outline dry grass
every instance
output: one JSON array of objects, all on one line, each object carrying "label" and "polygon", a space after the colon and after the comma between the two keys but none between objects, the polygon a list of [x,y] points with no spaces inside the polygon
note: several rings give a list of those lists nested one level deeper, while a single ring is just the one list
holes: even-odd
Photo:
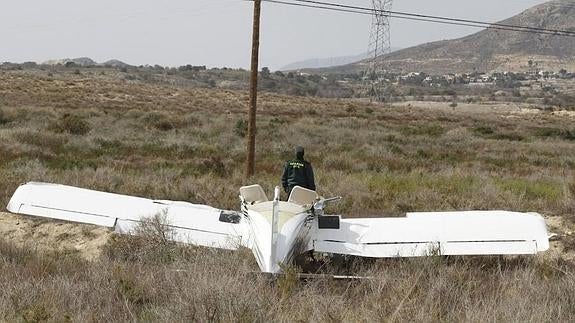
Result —
[{"label": "dry grass", "polygon": [[[344,100],[331,100],[262,94],[258,119],[257,177],[247,180],[243,178],[245,141],[237,127],[245,117],[247,94],[242,92],[142,84],[104,76],[62,75],[51,76],[28,72],[0,72],[0,202],[5,205],[18,184],[31,180],[55,182],[101,190],[156,198],[200,202],[227,209],[237,209],[237,187],[257,181],[268,191],[278,184],[282,165],[296,143],[304,146],[315,169],[321,195],[342,195],[345,199],[331,211],[353,216],[402,214],[407,211],[469,209],[506,209],[556,215],[574,222],[575,152],[573,117],[544,112],[530,114],[503,105],[496,110],[477,104],[429,108],[413,106],[391,107]],[[350,271],[377,277],[372,281],[346,284],[327,281],[295,282],[289,280],[275,284],[247,273],[257,269],[252,257],[243,252],[234,253],[152,244],[145,240],[117,238],[95,264],[87,262],[72,254],[52,254],[1,242],[0,247],[0,306],[3,320],[58,321],[71,320],[256,321],[407,321],[485,321],[567,321],[575,319],[574,274],[571,264],[536,258],[425,259],[360,263],[354,261],[344,266],[327,266],[327,271]]]},{"label": "dry grass", "polygon": [[480,105],[466,105],[461,108],[431,108],[375,106],[352,101],[293,97],[263,94],[259,112],[257,177],[249,180],[243,179],[245,144],[241,127],[245,116],[247,95],[241,92],[186,88],[141,84],[103,77],[83,78],[74,74],[51,77],[20,72],[2,72],[0,83],[2,98],[0,133],[0,174],[4,180],[0,185],[0,201],[5,204],[17,184],[31,180],[43,180],[136,195],[193,201],[231,209],[237,208],[237,187],[256,181],[269,191],[278,184],[282,165],[296,143],[307,146],[309,159],[315,165],[320,192],[324,195],[343,195],[346,199],[334,211],[348,215],[395,214],[413,210],[492,209],[511,209],[571,217],[575,208],[573,201],[575,150],[573,118],[548,112],[529,114],[502,106],[497,111]]},{"label": "dry grass", "polygon": [[[0,268],[3,274],[0,278],[0,305],[3,320],[44,321],[235,321],[407,321],[571,321],[575,319],[574,268],[571,264],[530,259],[479,258],[388,260],[367,264],[355,259],[347,263],[347,268],[355,273],[373,276],[372,280],[356,282],[341,282],[324,279],[300,281],[291,273],[274,282],[249,272],[257,269],[248,251],[228,252],[197,248],[170,246],[152,240],[140,244],[129,237],[121,237],[124,241],[112,241],[108,247],[114,256],[105,256],[95,262],[88,262],[72,254],[38,253],[26,247],[16,247],[4,241],[0,242]],[[327,271],[341,270],[342,266],[332,267],[329,263],[324,265]],[[137,259],[129,259],[133,252],[147,256]]]}]

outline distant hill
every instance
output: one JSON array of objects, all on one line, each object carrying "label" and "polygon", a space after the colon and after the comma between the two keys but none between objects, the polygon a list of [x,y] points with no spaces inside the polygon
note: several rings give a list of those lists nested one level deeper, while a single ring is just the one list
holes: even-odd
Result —
[{"label": "distant hill", "polygon": [[[501,31],[487,29],[459,39],[433,42],[397,51],[385,56],[391,69],[397,71],[422,71],[427,73],[438,74],[453,72],[526,71],[535,69],[556,70],[563,68],[571,71],[575,71],[575,38],[520,32]],[[500,22],[505,24],[575,31],[575,3],[571,0],[554,0],[531,8],[515,16]],[[362,61],[339,67],[321,70],[323,72],[357,72],[363,70],[365,66],[365,61]]]},{"label": "distant hill", "polygon": [[314,68],[320,68],[337,66],[344,65],[356,62],[368,58],[368,53],[361,54],[352,56],[346,56],[323,58],[317,58],[300,61],[288,64],[278,70],[285,71],[296,70]]},{"label": "distant hill", "polygon": [[81,57],[79,58],[70,58],[51,60],[41,63],[47,65],[65,65],[70,63],[74,63],[76,65],[83,67],[99,66],[120,67],[126,67],[131,66],[119,60],[113,59],[100,64],[90,58],[86,57]]},{"label": "distant hill", "polygon": [[[368,58],[369,54],[367,52],[362,54],[349,56],[345,56],[322,58],[317,58],[300,61],[289,64],[279,69],[279,70],[284,71],[308,69],[321,68],[334,67],[349,64],[363,60]],[[391,51],[399,50],[399,48],[392,48]]]},{"label": "distant hill", "polygon": [[100,65],[112,67],[127,67],[132,66],[128,64],[116,59],[112,59],[100,64]]},{"label": "distant hill", "polygon": [[42,63],[42,64],[49,65],[59,65],[57,64],[65,65],[69,63],[73,63],[79,66],[86,67],[98,65],[95,61],[90,58],[86,57],[79,57],[81,58],[76,58],[70,59],[70,58],[51,60]]},{"label": "distant hill", "polygon": [[[363,60],[369,57],[368,52],[357,55],[322,58],[315,58],[291,63],[279,69],[281,71],[285,71],[307,69],[334,67],[349,64]],[[393,48],[392,51],[398,50],[398,48]]]}]

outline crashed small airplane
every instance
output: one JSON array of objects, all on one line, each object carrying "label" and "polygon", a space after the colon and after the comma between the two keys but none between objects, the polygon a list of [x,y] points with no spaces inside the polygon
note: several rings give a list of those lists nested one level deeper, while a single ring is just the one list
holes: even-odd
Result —
[{"label": "crashed small airplane", "polygon": [[427,212],[407,213],[405,217],[355,218],[343,218],[338,215],[324,215],[325,205],[338,201],[340,197],[323,199],[316,192],[300,187],[294,187],[287,201],[280,201],[279,187],[275,189],[274,197],[270,202],[260,185],[240,187],[241,212],[229,211],[186,202],[155,200],[96,191],[61,185],[31,182],[18,188],[11,199],[7,208],[12,213],[37,216],[109,227],[120,233],[134,234],[138,225],[145,219],[164,213],[167,227],[174,233],[173,241],[215,248],[234,249],[246,247],[251,249],[261,270],[267,273],[277,273],[281,271],[280,264],[288,264],[299,254],[312,250],[317,252],[379,258],[392,257],[410,257],[436,255],[508,255],[534,254],[547,250],[549,243],[545,221],[539,214],[495,211]]}]

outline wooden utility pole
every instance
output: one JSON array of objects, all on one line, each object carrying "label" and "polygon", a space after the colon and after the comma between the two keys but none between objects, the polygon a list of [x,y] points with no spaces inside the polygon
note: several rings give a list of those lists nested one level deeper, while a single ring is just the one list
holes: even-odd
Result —
[{"label": "wooden utility pole", "polygon": [[248,141],[247,158],[246,165],[247,163],[246,175],[248,178],[254,175],[255,171],[255,150],[256,128],[257,95],[259,46],[260,17],[261,7],[261,0],[253,0],[254,4],[253,29],[252,40],[251,72],[250,87],[250,95],[248,119],[248,135],[247,133]]}]

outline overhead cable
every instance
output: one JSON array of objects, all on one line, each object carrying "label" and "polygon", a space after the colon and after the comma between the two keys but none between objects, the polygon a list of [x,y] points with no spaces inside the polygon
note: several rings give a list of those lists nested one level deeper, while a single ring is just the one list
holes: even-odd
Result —
[{"label": "overhead cable", "polygon": [[[496,23],[491,23],[464,19],[435,16],[393,11],[382,11],[386,14],[393,18],[453,25],[508,31],[523,32],[547,35],[570,37],[575,37],[575,31],[552,29],[525,26]],[[306,0],[292,0],[288,1],[282,0],[263,0],[261,1],[278,4],[326,10],[366,15],[373,15],[375,10],[371,8],[352,6],[326,2]],[[252,0],[243,0],[246,1],[254,1]]]},{"label": "overhead cable", "polygon": [[355,10],[371,11],[370,12],[378,11],[387,14],[391,14],[401,16],[413,17],[429,19],[433,19],[445,21],[467,23],[509,28],[525,29],[526,30],[547,32],[559,34],[564,34],[575,35],[575,31],[555,29],[550,29],[546,28],[515,25],[500,23],[492,23],[480,21],[465,19],[420,14],[394,11],[376,10],[372,8],[346,5],[342,4],[327,2],[312,0],[290,0],[299,3],[305,3],[319,5],[330,6]]}]

